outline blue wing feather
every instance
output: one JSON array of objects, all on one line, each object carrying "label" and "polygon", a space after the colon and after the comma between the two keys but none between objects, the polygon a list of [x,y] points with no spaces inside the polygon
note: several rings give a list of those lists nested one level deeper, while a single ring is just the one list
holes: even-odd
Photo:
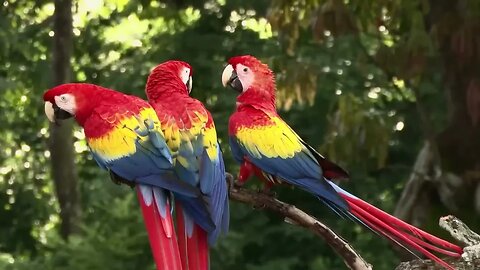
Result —
[{"label": "blue wing feather", "polygon": [[[148,123],[153,123],[153,119],[146,119],[143,123],[139,120],[139,127],[135,130],[126,128],[120,130],[125,133],[124,140],[135,140],[136,151],[132,154],[111,160],[103,158],[95,149],[90,149],[94,159],[101,168],[110,170],[119,176],[130,181],[140,184],[144,184],[169,190],[187,197],[201,197],[200,189],[194,186],[178,180],[173,169],[171,154],[162,135]],[[136,132],[133,136],[131,132]],[[103,115],[104,118],[108,116]]]},{"label": "blue wing feather", "polygon": [[217,227],[208,237],[209,244],[213,244],[222,231],[225,235],[228,231],[229,214],[228,195],[228,189],[226,181],[224,163],[221,149],[219,144],[217,142],[217,158],[214,160],[210,160],[205,150],[202,156],[202,167],[206,167],[205,171],[202,170],[200,181],[201,185],[201,190],[211,194],[210,201],[212,219]]},{"label": "blue wing feather", "polygon": [[244,155],[243,151],[238,143],[236,138],[232,136],[229,136],[229,142],[231,151],[234,158],[238,163],[242,163],[244,158],[245,153]]},{"label": "blue wing feather", "polygon": [[342,209],[349,209],[348,205],[329,184],[323,177],[321,168],[317,162],[305,147],[301,152],[296,153],[292,158],[284,158],[276,157],[272,158],[268,157],[261,152],[259,157],[252,156],[235,137],[231,136],[230,139],[230,144],[232,151],[237,156],[236,158],[247,156],[252,163],[259,168],[268,173],[281,178],[288,183],[299,187],[306,191],[311,193],[323,199],[333,203]]},{"label": "blue wing feather", "polygon": [[89,147],[91,155],[92,153],[93,158],[96,162],[99,167],[105,170],[107,170],[108,169],[107,164],[104,160],[99,157],[101,156],[98,156],[95,152],[90,149],[90,147]]},{"label": "blue wing feather", "polygon": [[[225,170],[222,156],[214,128],[211,124],[211,116],[199,101],[191,99],[195,107],[188,106],[172,109],[167,106],[153,105],[162,121],[165,134],[171,148],[176,154],[174,169],[180,180],[198,188],[202,193],[205,204],[209,211],[209,218],[197,210],[199,203],[182,196],[175,196],[184,210],[184,218],[187,235],[191,235],[194,222],[207,230],[209,243],[213,244],[221,232],[228,230],[228,206],[227,185],[225,177]],[[206,220],[211,220],[214,225],[214,230],[206,229],[203,224]],[[215,147],[217,152],[212,151]]]}]

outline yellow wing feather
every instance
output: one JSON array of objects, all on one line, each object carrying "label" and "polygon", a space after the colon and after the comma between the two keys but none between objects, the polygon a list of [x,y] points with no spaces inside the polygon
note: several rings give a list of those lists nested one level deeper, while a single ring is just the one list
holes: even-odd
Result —
[{"label": "yellow wing feather", "polygon": [[192,110],[187,112],[190,123],[190,128],[179,128],[179,126],[185,127],[184,123],[175,122],[173,118],[169,121],[162,122],[162,128],[168,145],[172,152],[177,158],[178,161],[183,165],[188,165],[182,163],[187,163],[187,159],[182,159],[176,155],[176,154],[181,146],[182,151],[188,151],[193,155],[195,151],[194,148],[199,146],[198,144],[206,149],[207,153],[211,160],[217,157],[217,135],[214,127],[207,128],[206,125],[208,121],[208,113],[205,111]]},{"label": "yellow wing feather", "polygon": [[272,117],[269,119],[273,122],[268,125],[249,127],[242,127],[237,131],[236,136],[239,141],[254,158],[262,158],[262,156],[269,158],[273,158],[277,157],[284,158],[291,158],[297,153],[303,150],[304,148],[298,136],[284,121],[277,117]]},{"label": "yellow wing feather", "polygon": [[[86,139],[92,151],[93,151],[107,161],[118,159],[136,153],[136,141],[145,141],[149,137],[143,136],[139,136],[135,130],[145,128],[144,120],[152,120],[154,124],[154,129],[163,135],[158,118],[155,112],[152,108],[143,108],[137,116],[132,115],[128,116],[124,115],[112,115],[109,119],[113,123],[117,121],[117,123],[113,129],[100,137]],[[121,119],[116,121],[117,117]]]}]

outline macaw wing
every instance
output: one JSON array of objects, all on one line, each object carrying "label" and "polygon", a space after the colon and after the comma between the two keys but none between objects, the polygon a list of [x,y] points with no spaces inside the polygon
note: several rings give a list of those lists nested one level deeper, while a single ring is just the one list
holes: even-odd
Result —
[{"label": "macaw wing", "polygon": [[234,158],[237,162],[241,164],[243,162],[245,154],[244,153],[244,149],[240,147],[239,143],[236,137],[234,136],[229,136],[229,143],[232,154]]},{"label": "macaw wing", "polygon": [[171,115],[166,113],[160,104],[153,104],[154,108],[160,121],[161,128],[165,141],[169,148],[171,152],[174,159],[175,160],[179,150],[181,141],[180,138],[180,132],[179,127],[175,118]]},{"label": "macaw wing", "polygon": [[215,129],[212,119],[208,111],[202,105],[198,104],[194,109],[189,108],[184,110],[179,117],[173,117],[160,107],[154,106],[161,121],[162,128],[167,144],[171,150],[175,159],[175,169],[180,179],[201,188],[202,192],[209,195],[218,177],[211,178],[210,176],[218,174],[221,170],[218,164],[221,157]]},{"label": "macaw wing", "polygon": [[218,141],[213,119],[209,112],[205,110],[207,115],[207,121],[204,129],[202,129],[200,142],[203,149],[201,158],[200,179],[200,189],[206,194],[210,194],[210,206],[212,218],[217,226],[216,230],[211,234],[209,236],[209,243],[214,243],[221,232],[225,234],[227,233],[229,225],[229,216],[228,191],[222,150]]},{"label": "macaw wing", "polygon": [[320,165],[323,171],[323,175],[326,179],[331,180],[339,180],[349,178],[349,175],[347,171],[346,171],[338,165],[332,162],[324,157],[319,153],[311,146],[309,145],[300,138],[301,143],[306,147],[315,158]]},{"label": "macaw wing", "polygon": [[348,208],[345,202],[323,177],[323,171],[316,158],[308,148],[302,142],[300,138],[284,121],[277,117],[269,117],[269,124],[261,127],[243,128],[238,131],[235,135],[230,137],[230,145],[236,159],[247,157],[253,164],[267,173],[281,178],[286,182],[299,187],[314,194],[322,199],[332,203],[344,209]]},{"label": "macaw wing", "polygon": [[173,172],[172,157],[164,139],[160,124],[155,112],[151,107],[146,107],[142,108],[135,113],[136,108],[130,109],[126,109],[118,105],[117,106],[118,111],[109,109],[113,113],[108,113],[108,109],[104,107],[97,108],[94,115],[92,115],[93,121],[109,126],[110,128],[103,136],[96,138],[87,138],[88,144],[94,158],[100,166],[112,171],[117,175],[125,179],[141,184],[146,184],[170,190],[184,195],[190,197],[198,197],[200,192],[198,188],[183,183],[177,180]]},{"label": "macaw wing", "polygon": [[221,216],[224,212],[225,202],[227,195],[227,190],[222,152],[219,145],[213,119],[208,111],[203,106],[198,106],[196,110],[189,110],[185,112],[187,117],[183,117],[181,133],[181,140],[179,154],[177,160],[181,161],[176,165],[184,168],[184,171],[189,171],[184,175],[190,175],[189,179],[198,185],[203,193],[210,197],[210,206],[212,217],[216,224],[221,221]]},{"label": "macaw wing", "polygon": [[[209,238],[212,243],[221,230],[225,231],[228,226],[228,218],[223,217],[228,214],[228,206],[225,202],[227,199],[227,187],[225,179],[225,171],[222,154],[217,138],[215,127],[210,113],[205,109],[201,103],[194,101],[184,110],[180,116],[174,117],[165,113],[160,106],[154,105],[162,124],[162,129],[165,135],[167,143],[174,153],[175,159],[175,170],[180,179],[199,188],[208,200],[209,207],[212,219],[217,226],[217,228],[213,233],[209,234]],[[187,228],[187,232],[193,230],[193,228]],[[192,218],[198,221],[197,217]],[[182,206],[185,207],[185,201]]]},{"label": "macaw wing", "polygon": [[223,157],[219,142],[218,142],[216,130],[213,121],[213,119],[209,112],[205,110],[206,120],[204,120],[204,128],[200,129],[199,138],[194,144],[194,148],[202,152],[200,183],[202,192],[209,194],[213,191],[214,186],[220,183],[225,183],[225,170],[223,161]]},{"label": "macaw wing", "polygon": [[159,104],[153,104],[161,123],[161,128],[168,146],[172,153],[174,160],[174,168],[180,179],[194,186],[198,184],[199,163],[196,157],[193,147],[192,142],[199,134],[192,134],[192,130],[187,129],[186,125],[182,120],[177,118],[170,114]]}]

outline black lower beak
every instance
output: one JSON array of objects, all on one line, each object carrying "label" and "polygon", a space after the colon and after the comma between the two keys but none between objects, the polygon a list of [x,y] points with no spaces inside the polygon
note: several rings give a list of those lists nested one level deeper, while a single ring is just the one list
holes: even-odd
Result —
[{"label": "black lower beak", "polygon": [[236,72],[234,71],[233,71],[229,80],[227,84],[232,88],[238,92],[241,93],[243,92],[243,87],[240,80],[239,79]]},{"label": "black lower beak", "polygon": [[[55,104],[53,104],[53,105],[55,120],[62,120],[67,119],[72,117],[72,115],[68,112],[60,108]],[[56,121],[55,121],[56,123],[58,122]]]}]

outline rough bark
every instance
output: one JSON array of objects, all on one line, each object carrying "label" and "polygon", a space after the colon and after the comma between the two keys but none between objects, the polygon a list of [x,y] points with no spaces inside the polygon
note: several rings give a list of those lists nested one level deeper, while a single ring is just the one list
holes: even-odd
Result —
[{"label": "rough bark", "polygon": [[[397,270],[443,270],[444,268],[434,264],[431,260],[414,260],[413,261],[403,262],[394,269]],[[456,269],[461,270],[472,270],[479,269],[480,265],[480,260],[476,260],[472,262],[466,262],[461,260],[457,261],[445,260]]]},{"label": "rough bark", "polygon": [[[73,134],[72,136],[73,121],[63,121],[61,127],[51,123],[50,130],[50,139],[49,144],[51,155],[52,176],[54,181],[55,190],[60,208],[61,225],[60,230],[61,236],[66,239],[69,235],[77,230],[77,226],[80,213],[79,199],[77,187],[77,175],[74,161]],[[54,35],[53,58],[53,81],[54,85],[58,85],[70,81],[71,77],[71,66],[70,61],[72,50],[72,0],[55,0],[55,8],[53,24]]]}]

